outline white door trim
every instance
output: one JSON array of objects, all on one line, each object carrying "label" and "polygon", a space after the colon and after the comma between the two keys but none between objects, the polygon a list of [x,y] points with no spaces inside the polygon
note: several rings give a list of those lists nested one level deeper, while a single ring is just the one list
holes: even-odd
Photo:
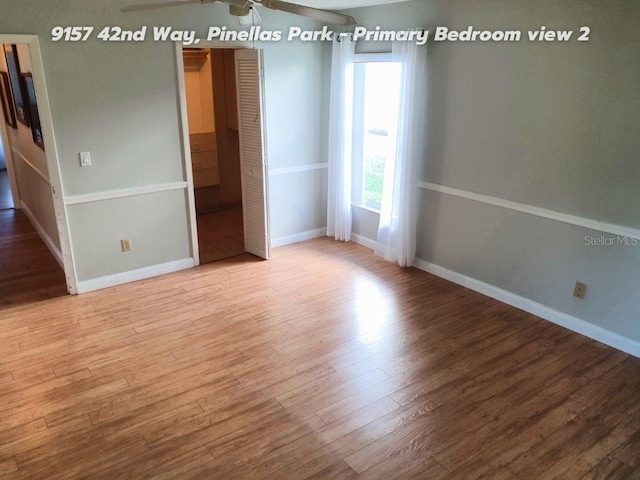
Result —
[{"label": "white door trim", "polygon": [[194,184],[189,133],[186,92],[183,53],[183,45],[178,42],[175,42],[176,68],[178,87],[179,107],[180,105],[179,118],[179,122],[181,126],[180,134],[182,141],[182,148],[183,164],[187,188],[186,192],[189,212],[188,212],[191,248],[191,253],[195,266],[200,265],[195,199]]},{"label": "white door trim", "polygon": [[51,186],[54,210],[55,214],[68,291],[71,294],[77,294],[77,278],[72,249],[72,242],[68,226],[67,213],[64,202],[57,147],[46,82],[39,40],[36,35],[8,35],[0,34],[0,44],[23,44],[28,46],[32,65],[32,74],[38,98],[38,105],[43,137],[46,148],[45,152],[49,181]]}]

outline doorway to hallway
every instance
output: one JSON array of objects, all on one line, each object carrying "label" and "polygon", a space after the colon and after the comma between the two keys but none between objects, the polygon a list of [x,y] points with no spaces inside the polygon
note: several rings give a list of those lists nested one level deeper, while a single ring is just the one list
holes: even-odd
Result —
[{"label": "doorway to hallway", "polygon": [[0,170],[0,211],[13,208],[13,203],[12,199],[10,186],[8,178],[8,173],[6,168]]}]

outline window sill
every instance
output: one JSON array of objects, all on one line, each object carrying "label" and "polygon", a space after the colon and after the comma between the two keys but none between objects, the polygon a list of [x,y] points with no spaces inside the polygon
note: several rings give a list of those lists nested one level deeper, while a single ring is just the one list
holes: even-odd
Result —
[{"label": "window sill", "polygon": [[360,209],[365,210],[378,215],[380,214],[380,211],[368,206],[355,203],[352,203],[352,207],[356,207]]}]

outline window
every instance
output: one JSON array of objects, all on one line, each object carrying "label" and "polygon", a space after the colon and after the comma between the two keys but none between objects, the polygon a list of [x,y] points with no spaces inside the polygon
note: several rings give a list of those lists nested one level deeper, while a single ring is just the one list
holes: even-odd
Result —
[{"label": "window", "polygon": [[352,196],[354,204],[379,211],[382,198],[385,166],[395,157],[401,74],[401,64],[391,61],[390,55],[364,55],[357,55],[354,74],[354,92],[353,187]]}]

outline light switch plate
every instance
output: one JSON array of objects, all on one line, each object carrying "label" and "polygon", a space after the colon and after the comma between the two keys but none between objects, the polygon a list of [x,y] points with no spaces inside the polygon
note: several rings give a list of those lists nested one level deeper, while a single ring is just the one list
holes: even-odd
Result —
[{"label": "light switch plate", "polygon": [[80,152],[80,165],[83,167],[87,167],[92,165],[90,152]]}]

